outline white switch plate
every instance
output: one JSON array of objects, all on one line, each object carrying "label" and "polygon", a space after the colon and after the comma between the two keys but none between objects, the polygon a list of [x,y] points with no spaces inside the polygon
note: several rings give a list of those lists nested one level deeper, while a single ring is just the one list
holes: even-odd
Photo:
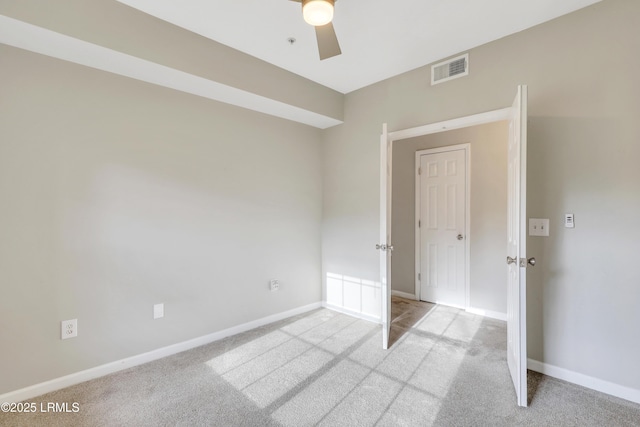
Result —
[{"label": "white switch plate", "polygon": [[271,279],[269,284],[271,292],[272,291],[278,291],[279,289],[279,281],[274,279],[272,281]]},{"label": "white switch plate", "polygon": [[153,307],[153,318],[155,319],[162,318],[164,315],[164,304],[162,303],[158,303],[160,304],[155,304]]},{"label": "white switch plate", "polygon": [[565,228],[574,228],[575,226],[574,218],[574,214],[572,213],[566,213],[564,216],[564,224]]},{"label": "white switch plate", "polygon": [[77,337],[77,319],[73,319],[69,320],[61,321],[61,339],[66,339],[70,338]]},{"label": "white switch plate", "polygon": [[549,219],[529,218],[529,236],[549,236]]}]

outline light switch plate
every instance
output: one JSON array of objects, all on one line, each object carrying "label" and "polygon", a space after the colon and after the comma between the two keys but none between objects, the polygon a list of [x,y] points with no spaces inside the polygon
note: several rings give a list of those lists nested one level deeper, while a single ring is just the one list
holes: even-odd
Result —
[{"label": "light switch plate", "polygon": [[529,218],[529,236],[549,236],[549,219],[533,218]]},{"label": "light switch plate", "polygon": [[153,307],[153,318],[155,319],[162,318],[164,315],[164,304],[162,303],[158,303],[160,304],[155,304]]}]

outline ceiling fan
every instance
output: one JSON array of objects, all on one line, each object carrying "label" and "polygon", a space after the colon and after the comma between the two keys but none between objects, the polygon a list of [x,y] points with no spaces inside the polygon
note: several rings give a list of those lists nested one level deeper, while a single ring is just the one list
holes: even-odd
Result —
[{"label": "ceiling fan", "polygon": [[291,0],[302,4],[303,16],[306,22],[315,27],[317,41],[320,59],[321,60],[327,59],[341,54],[341,50],[337,38],[332,22],[335,0]]}]

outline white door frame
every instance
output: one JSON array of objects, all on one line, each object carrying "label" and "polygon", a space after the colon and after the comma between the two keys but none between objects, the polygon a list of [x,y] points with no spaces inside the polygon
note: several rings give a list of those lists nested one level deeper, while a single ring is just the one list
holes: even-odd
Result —
[{"label": "white door frame", "polygon": [[415,155],[416,162],[415,171],[415,259],[415,297],[417,301],[421,301],[421,281],[418,277],[418,273],[421,272],[421,230],[418,226],[418,222],[421,214],[420,195],[421,177],[418,173],[418,168],[420,168],[420,159],[421,155],[425,155],[434,154],[451,151],[463,150],[465,154],[465,172],[466,176],[465,181],[465,245],[465,292],[464,307],[459,307],[466,309],[470,307],[470,205],[470,143],[465,143],[417,151]]},{"label": "white door frame", "polygon": [[[424,125],[392,132],[388,132],[387,124],[383,122],[381,140],[380,163],[380,230],[381,243],[392,247],[392,242],[386,239],[388,231],[388,216],[391,212],[392,188],[390,184],[390,180],[392,168],[391,157],[394,142],[400,142],[405,139],[457,129],[506,120],[510,120],[512,116],[512,107],[506,108]],[[381,317],[384,330],[383,335],[383,348],[387,349],[390,322],[391,286],[391,264],[386,256],[380,255],[380,262],[381,282],[382,286]]]},{"label": "white door frame", "polygon": [[512,108],[509,107],[482,113],[419,126],[391,132],[388,132],[387,137],[390,142],[399,142],[400,140],[462,128],[470,127],[478,125],[507,120],[511,119],[512,115]]},{"label": "white door frame", "polygon": [[[399,143],[405,139],[485,124],[512,119],[512,106],[501,109],[472,115],[391,132],[387,132],[387,123],[383,124],[382,140],[386,138],[386,150],[381,148],[380,175],[380,192],[381,196],[380,213],[380,237],[387,236],[387,216],[391,209],[392,188],[388,188],[387,174],[392,170],[391,159],[388,153],[392,153],[394,142]],[[384,278],[380,277],[382,282],[391,290],[391,276],[390,265],[386,265],[379,270],[386,273]],[[386,314],[386,307],[390,305],[390,292],[382,292],[382,300],[381,315]],[[384,239],[380,243],[392,244]],[[381,257],[381,263],[385,259]]]},{"label": "white door frame", "polygon": [[[522,99],[526,100],[526,86],[518,86],[518,94],[514,103],[511,107],[426,125],[387,133],[386,123],[383,127],[387,142],[388,154],[392,153],[393,142],[408,138],[499,121],[508,120],[513,120],[514,108],[523,105]],[[521,350],[519,356],[522,362],[518,368],[518,374],[523,380],[514,383],[518,400],[518,405],[526,406],[526,372],[527,366],[526,343],[526,308],[525,300],[527,294],[522,292],[525,282],[520,280],[519,287],[520,320],[519,327],[519,338]],[[381,191],[388,195],[385,207],[380,209],[380,225],[387,226],[387,212],[391,213],[389,204],[391,200],[391,188],[387,188],[387,180],[381,180]],[[383,154],[381,158],[380,176],[385,175],[391,171],[390,156]],[[518,262],[524,261],[524,268],[528,259],[522,254],[527,253],[520,248],[521,254],[515,255],[522,258]],[[521,224],[520,232],[526,237],[526,218]],[[526,118],[521,130],[526,136]],[[390,304],[390,295],[387,295],[383,304]],[[391,276],[391,270],[384,267],[387,277]],[[520,173],[527,174],[524,166]],[[390,289],[391,285],[389,280],[386,284]],[[526,196],[521,203],[526,204]],[[526,151],[526,141],[523,145]],[[525,184],[520,183],[526,190]],[[526,275],[526,271],[521,273]]]}]

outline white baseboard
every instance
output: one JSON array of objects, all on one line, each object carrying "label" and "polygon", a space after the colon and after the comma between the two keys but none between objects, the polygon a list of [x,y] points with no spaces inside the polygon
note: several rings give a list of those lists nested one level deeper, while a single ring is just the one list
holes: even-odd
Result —
[{"label": "white baseboard", "polygon": [[532,359],[528,359],[528,369],[594,390],[630,401],[636,403],[640,403],[640,390],[624,386],[582,374]]},{"label": "white baseboard", "polygon": [[[447,305],[453,307],[463,309],[469,313],[504,321],[508,320],[507,319],[506,313],[504,313],[488,310],[481,309],[470,307],[464,308],[466,307]],[[392,296],[396,296],[407,299],[413,300],[417,300],[415,294],[411,294],[400,291],[392,290],[391,292]]]},{"label": "white baseboard", "polygon": [[507,321],[507,317],[506,313],[497,312],[489,310],[480,309],[469,307],[464,311],[470,312],[469,313],[478,315],[495,319],[503,321]]},{"label": "white baseboard", "polygon": [[221,339],[300,314],[322,307],[320,302],[314,303],[252,321],[210,334],[147,352],[54,379],[0,395],[0,402],[18,402],[29,399],[83,382],[146,363],[188,350],[217,341]]},{"label": "white baseboard", "polygon": [[488,310],[469,307],[459,306],[461,305],[444,304],[436,300],[436,304],[460,309],[464,310],[469,313],[479,315],[485,317],[492,318],[497,320],[506,321],[508,316],[504,313]]},{"label": "white baseboard", "polygon": [[376,323],[381,323],[380,317],[370,315],[352,310],[339,306],[334,305],[324,302],[321,305],[325,308],[342,313],[347,315],[365,320]]},{"label": "white baseboard", "polygon": [[416,300],[416,298],[415,294],[411,294],[400,291],[392,290],[391,293],[392,296],[397,296],[403,298],[412,300]]}]

